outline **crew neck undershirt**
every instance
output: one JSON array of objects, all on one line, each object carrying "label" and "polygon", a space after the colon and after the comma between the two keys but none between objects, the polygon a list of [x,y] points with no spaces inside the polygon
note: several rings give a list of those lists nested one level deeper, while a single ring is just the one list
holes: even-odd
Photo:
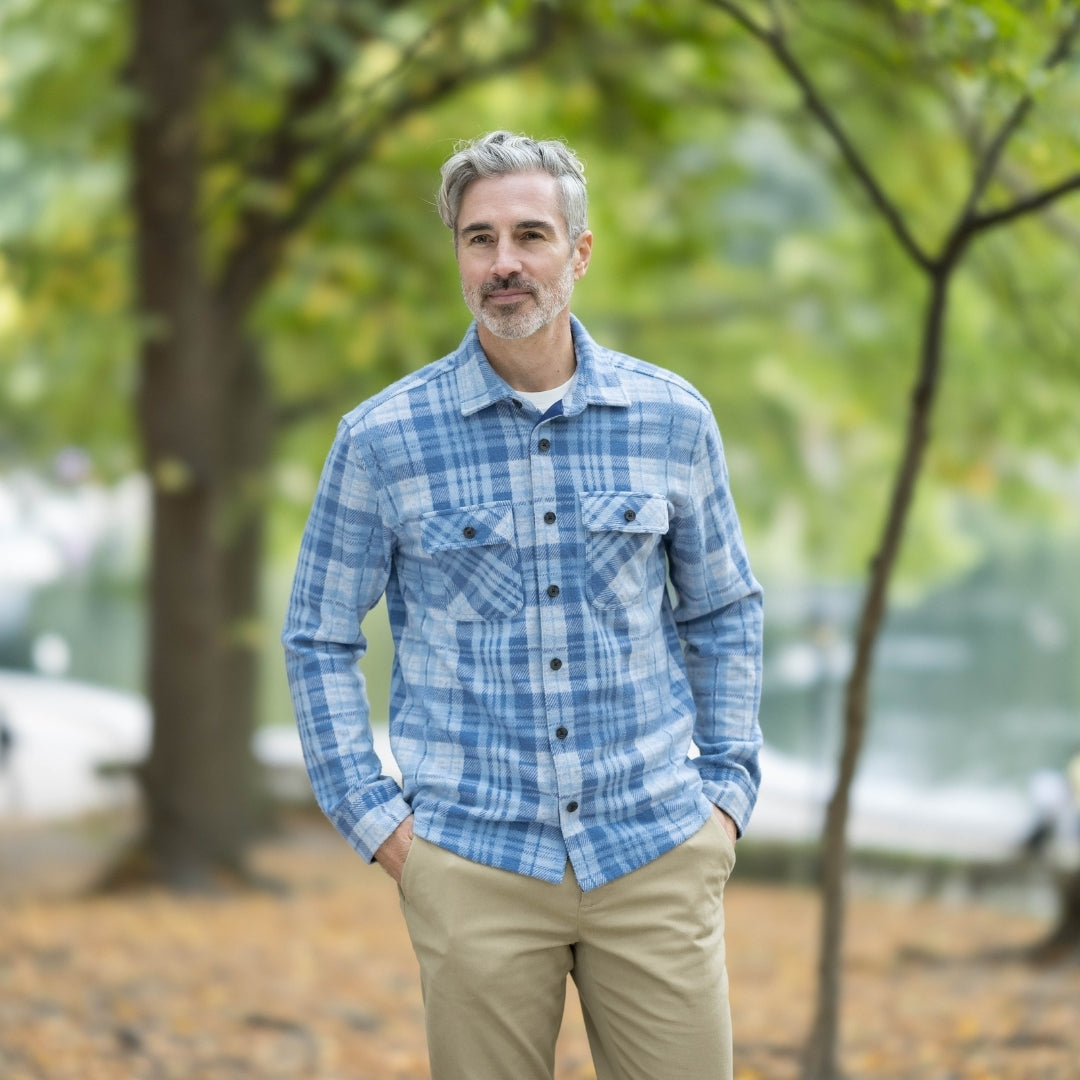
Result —
[{"label": "crew neck undershirt", "polygon": [[533,405],[539,410],[542,416],[546,414],[555,403],[562,400],[570,393],[577,378],[577,371],[575,370],[570,379],[560,386],[552,389],[534,392],[517,391],[517,396]]}]

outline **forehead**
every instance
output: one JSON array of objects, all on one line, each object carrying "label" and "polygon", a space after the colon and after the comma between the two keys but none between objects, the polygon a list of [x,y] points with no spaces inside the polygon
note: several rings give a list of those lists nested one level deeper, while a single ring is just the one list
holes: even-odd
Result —
[{"label": "forehead", "polygon": [[469,184],[464,193],[458,216],[458,231],[479,224],[510,227],[519,222],[549,221],[559,226],[565,225],[559,203],[558,181],[547,172],[530,171],[476,179]]}]

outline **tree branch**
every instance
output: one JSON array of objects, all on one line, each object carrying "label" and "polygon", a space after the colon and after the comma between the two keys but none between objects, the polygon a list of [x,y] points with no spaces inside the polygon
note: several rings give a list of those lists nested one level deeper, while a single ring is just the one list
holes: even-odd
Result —
[{"label": "tree branch", "polygon": [[250,167],[244,180],[256,179],[271,183],[280,183],[286,180],[299,160],[309,151],[314,142],[312,138],[300,134],[304,121],[331,100],[340,87],[343,72],[341,66],[316,42],[310,48],[311,76],[293,87],[288,96],[285,107],[277,127],[267,140],[267,149],[261,158]]},{"label": "tree branch", "polygon": [[[1008,143],[1019,129],[1034,104],[1034,97],[1029,93],[1018,100],[990,142],[977,166],[971,189],[959,218],[962,223],[975,217],[975,208],[995,173]],[[1077,10],[1044,60],[1042,66],[1044,70],[1050,70],[1068,58],[1080,29],[1080,10]]]},{"label": "tree branch", "polygon": [[[486,64],[475,64],[442,72],[426,80],[420,75],[359,132],[329,158],[317,176],[300,193],[288,210],[276,216],[263,210],[246,215],[245,227],[226,264],[221,279],[220,291],[234,303],[242,306],[255,295],[272,271],[288,238],[306,223],[348,173],[370,156],[376,142],[394,125],[407,116],[465,86],[527,62],[542,53],[553,41],[555,24],[553,13],[540,6],[531,36],[523,45]],[[421,43],[415,43],[392,73],[379,83],[402,75],[408,62],[414,59]],[[472,5],[464,4],[454,10],[458,15]]]},{"label": "tree branch", "polygon": [[1077,173],[1041,191],[1018,199],[1008,206],[971,216],[967,220],[968,236],[1006,223],[1025,215],[1042,209],[1067,194],[1080,189],[1080,173]]},{"label": "tree branch", "polygon": [[899,209],[890,199],[832,110],[825,102],[806,70],[790,50],[781,29],[768,29],[756,22],[740,5],[729,0],[708,0],[711,4],[725,12],[767,47],[801,90],[806,107],[815,115],[837,146],[842,156],[864,189],[873,205],[884,218],[903,249],[919,267],[928,272],[933,270],[932,262],[910,231]]},{"label": "tree branch", "polygon": [[[1039,219],[1054,237],[1071,245],[1080,251],[1080,221],[1049,208]],[[999,177],[999,181],[1016,199],[1025,198],[1032,187],[1030,180],[1018,167],[1005,164]]]},{"label": "tree branch", "polygon": [[[275,186],[286,183],[298,164],[327,136],[302,133],[304,125],[335,97],[340,90],[344,73],[343,65],[316,39],[312,39],[307,54],[311,69],[310,76],[291,87],[277,125],[262,141],[267,148],[246,171],[239,184],[255,180]],[[412,64],[423,46],[439,31],[476,6],[478,0],[466,0],[448,10],[426,27],[420,35],[403,50],[395,66],[365,89],[360,105],[372,99],[383,86],[391,82]],[[265,208],[249,207],[241,214],[235,253],[254,241],[262,230],[273,228],[274,214]],[[340,25],[350,33],[358,46],[373,36],[367,27],[357,24],[347,11],[342,14]],[[390,10],[403,6],[402,0],[386,5]],[[228,265],[233,257],[228,255],[224,261]]]},{"label": "tree branch", "polygon": [[[253,179],[271,184],[287,181],[295,166],[318,141],[317,137],[302,134],[305,123],[330,101],[341,86],[344,67],[328,47],[315,35],[310,35],[305,52],[311,74],[289,87],[281,114],[272,130],[259,136],[259,144],[264,150],[244,171],[236,186],[240,186]],[[375,35],[356,15],[354,11],[346,7],[336,15],[336,27],[351,35],[356,46],[369,42]],[[424,42],[435,27],[454,13],[449,11],[446,16],[432,24],[416,43],[404,52],[406,60]],[[408,0],[384,0],[384,11],[391,12],[402,7]],[[222,155],[234,160],[242,154],[242,149],[227,146]],[[269,0],[224,0],[225,3],[257,3],[265,6]],[[268,16],[259,21],[269,23]]]}]

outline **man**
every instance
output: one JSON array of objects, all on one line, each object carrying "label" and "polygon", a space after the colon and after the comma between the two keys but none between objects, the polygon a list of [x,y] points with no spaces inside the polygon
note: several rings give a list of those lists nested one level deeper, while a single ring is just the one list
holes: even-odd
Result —
[{"label": "man", "polygon": [[[361,404],[341,421],[305,533],[283,641],[309,773],[322,809],[363,858],[378,861],[399,885],[403,911],[420,967],[433,1080],[550,1080],[568,973],[578,987],[598,1080],[701,1080],[732,1075],[723,938],[722,892],[758,788],[761,593],[747,563],[715,423],[705,400],[678,376],[598,346],[568,310],[573,287],[588,269],[592,247],[582,166],[564,144],[495,132],[459,149],[443,166],[438,210],[453,236],[464,296],[475,320],[458,350]],[[357,661],[366,648],[360,620],[385,593],[395,646],[389,735],[403,785],[381,774]]]}]

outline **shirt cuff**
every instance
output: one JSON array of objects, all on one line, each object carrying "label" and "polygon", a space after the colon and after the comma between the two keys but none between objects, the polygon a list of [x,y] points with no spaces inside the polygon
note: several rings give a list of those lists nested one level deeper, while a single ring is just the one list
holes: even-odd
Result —
[{"label": "shirt cuff", "polygon": [[730,817],[735,824],[738,836],[742,836],[749,821],[756,799],[750,796],[741,786],[734,782],[722,783],[703,779],[703,791],[706,798]]},{"label": "shirt cuff", "polygon": [[395,781],[384,779],[382,783],[388,786],[385,799],[372,805],[372,792],[357,793],[343,800],[330,816],[331,822],[357,853],[369,863],[374,861],[375,853],[401,822],[413,813]]}]

